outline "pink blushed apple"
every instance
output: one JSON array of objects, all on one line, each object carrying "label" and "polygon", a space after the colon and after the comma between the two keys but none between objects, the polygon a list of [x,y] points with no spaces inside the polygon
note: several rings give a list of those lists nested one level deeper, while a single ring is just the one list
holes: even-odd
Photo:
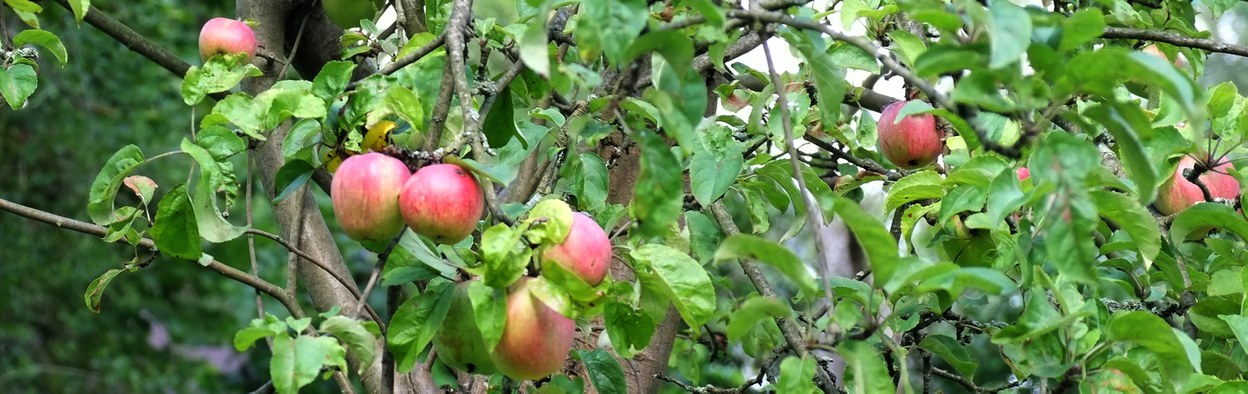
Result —
[{"label": "pink blushed apple", "polygon": [[484,210],[484,198],[481,187],[475,177],[467,170],[459,166],[451,164],[437,164],[421,168],[412,175],[404,186],[399,198],[400,209],[407,224],[417,233],[444,244],[456,243],[470,235],[481,218]]},{"label": "pink blushed apple", "polygon": [[612,245],[605,231],[591,218],[580,212],[574,212],[571,230],[563,242],[545,251],[542,258],[557,263],[578,276],[588,284],[594,286],[601,282],[608,270],[611,260]]},{"label": "pink blushed apple", "polygon": [[[1192,169],[1195,165],[1195,160],[1189,156],[1185,156],[1180,160],[1173,176],[1159,187],[1159,193],[1154,205],[1161,214],[1172,215],[1205,200],[1203,193],[1199,186],[1187,180],[1184,175],[1185,170]],[[1240,183],[1232,176],[1226,173],[1235,167],[1225,159],[1220,159],[1219,164],[1201,174],[1198,178],[1209,191],[1212,197],[1220,199],[1238,199],[1240,192]]]},{"label": "pink blushed apple", "polygon": [[1016,174],[1019,180],[1022,181],[1030,178],[1030,173],[1028,168],[1026,167],[1021,167],[1017,169],[1016,170]]},{"label": "pink blushed apple", "polygon": [[566,360],[575,336],[575,322],[550,308],[530,293],[529,285],[533,278],[523,277],[509,288],[507,299],[507,317],[502,337],[492,354],[493,361],[500,371],[511,378],[519,380],[536,380],[559,371]]},{"label": "pink blushed apple", "polygon": [[878,141],[881,154],[896,166],[905,169],[914,169],[934,163],[943,150],[942,138],[935,125],[935,117],[930,114],[909,115],[897,122],[897,116],[901,110],[908,102],[903,101],[890,104],[883,109],[878,124]]},{"label": "pink blushed apple", "polygon": [[249,62],[254,56],[257,50],[256,41],[253,30],[244,22],[232,19],[218,17],[210,19],[202,28],[199,38],[199,44],[201,57],[204,61],[215,55],[245,53]]},{"label": "pink blushed apple", "polygon": [[355,240],[387,240],[397,236],[405,224],[399,206],[399,195],[411,174],[403,162],[395,158],[378,153],[369,153],[349,157],[341,163],[334,175],[331,190],[331,198],[336,218],[347,235]]}]

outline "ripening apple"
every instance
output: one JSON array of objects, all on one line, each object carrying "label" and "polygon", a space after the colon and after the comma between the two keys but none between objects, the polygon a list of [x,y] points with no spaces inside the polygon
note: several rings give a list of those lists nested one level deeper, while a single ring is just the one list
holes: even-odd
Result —
[{"label": "ripening apple", "polygon": [[399,197],[400,210],[407,224],[417,233],[432,239],[436,242],[446,244],[456,243],[470,235],[475,228],[484,211],[484,199],[481,188],[475,177],[462,167],[452,164],[436,164],[421,168],[407,180]]},{"label": "ripening apple", "polygon": [[1021,168],[1016,169],[1016,174],[1019,180],[1022,181],[1030,178],[1030,174],[1029,169],[1028,167],[1019,167]]},{"label": "ripening apple", "polygon": [[243,53],[247,54],[246,62],[250,62],[257,50],[256,41],[253,30],[244,22],[232,19],[217,17],[209,20],[202,28],[199,38],[199,43],[201,58],[206,60],[217,54],[230,54]]},{"label": "ripening apple", "polygon": [[488,375],[496,373],[497,369],[491,358],[475,319],[475,314],[467,290],[470,282],[462,282],[457,285],[452,297],[448,312],[432,341],[440,361],[453,368],[470,373]]},{"label": "ripening apple", "polygon": [[[1196,160],[1189,156],[1185,156],[1180,160],[1173,176],[1163,183],[1159,188],[1159,194],[1154,204],[1158,211],[1165,215],[1172,215],[1200,202],[1205,202],[1202,190],[1195,184],[1187,180],[1184,175],[1184,171],[1193,168]],[[1227,160],[1221,158],[1221,163],[1210,170],[1205,171],[1198,178],[1206,187],[1213,197],[1221,199],[1238,199],[1240,192],[1240,186],[1238,181],[1232,176],[1226,173],[1235,167]]]},{"label": "ripening apple", "polygon": [[578,276],[591,286],[599,284],[607,273],[611,260],[612,245],[605,232],[595,221],[583,213],[575,211],[570,232],[563,242],[543,252],[543,262],[555,262]]},{"label": "ripening apple", "polygon": [[372,20],[384,5],[384,0],[374,0],[370,1],[362,0],[323,0],[322,5],[325,13],[333,23],[345,29],[359,27],[361,20],[366,19]]},{"label": "ripening apple", "polygon": [[492,358],[499,371],[514,379],[521,380],[536,380],[559,371],[566,360],[575,336],[575,322],[547,306],[530,292],[529,285],[533,279],[528,277],[523,277],[510,287],[507,298],[507,316],[502,338],[492,353]]},{"label": "ripening apple", "polygon": [[331,199],[336,218],[348,236],[356,240],[388,240],[398,235],[403,228],[404,223],[399,206],[399,195],[411,174],[406,165],[398,159],[378,153],[369,153],[350,157],[342,161],[334,175],[331,190]]},{"label": "ripening apple", "polygon": [[902,169],[913,169],[925,166],[934,162],[943,150],[943,143],[939,132],[936,127],[934,116],[930,114],[909,115],[896,122],[897,113],[909,102],[903,101],[890,104],[883,109],[878,124],[878,140],[880,152],[891,162]]}]

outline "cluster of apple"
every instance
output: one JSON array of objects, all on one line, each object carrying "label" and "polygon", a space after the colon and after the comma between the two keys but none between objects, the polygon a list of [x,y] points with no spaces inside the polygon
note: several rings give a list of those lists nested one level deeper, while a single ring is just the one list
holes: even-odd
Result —
[{"label": "cluster of apple", "polygon": [[[878,125],[878,141],[881,154],[891,162],[901,168],[914,169],[932,164],[944,149],[941,136],[935,126],[934,117],[930,114],[908,115],[897,121],[897,116],[908,101],[891,103],[882,110]],[[1172,215],[1205,200],[1203,192],[1198,185],[1186,179],[1184,172],[1194,168],[1196,160],[1189,156],[1181,159],[1173,175],[1159,187],[1159,194],[1154,204],[1158,211],[1165,215]],[[1240,198],[1240,183],[1227,172],[1234,168],[1230,160],[1213,160],[1212,167],[1198,177],[1214,198],[1228,200]],[[1020,180],[1029,179],[1029,168],[1021,167],[1015,171]]]},{"label": "cluster of apple", "polygon": [[[332,183],[331,198],[336,217],[346,234],[355,240],[385,240],[397,236],[407,224],[414,232],[439,243],[455,244],[472,234],[483,214],[484,202],[481,186],[470,172],[454,164],[436,164],[423,167],[412,174],[401,160],[379,153],[367,153],[346,158],[337,169]],[[493,349],[487,349],[477,325],[473,309],[466,291],[471,282],[459,282],[449,311],[433,341],[439,359],[451,367],[479,374],[502,373],[516,379],[537,379],[558,371],[566,359],[575,335],[575,322],[549,307],[530,293],[531,278],[522,277],[508,288],[506,303],[506,319],[501,339]],[[602,283],[611,260],[611,244],[604,230],[588,216],[578,212],[574,214],[570,229],[564,240],[541,250],[540,257],[542,264],[557,264],[591,286]]]}]

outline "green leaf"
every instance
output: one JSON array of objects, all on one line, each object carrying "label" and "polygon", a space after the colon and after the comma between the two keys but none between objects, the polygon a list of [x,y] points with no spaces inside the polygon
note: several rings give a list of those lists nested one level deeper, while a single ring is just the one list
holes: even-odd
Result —
[{"label": "green leaf", "polygon": [[941,197],[943,189],[941,185],[946,181],[935,171],[925,170],[904,176],[890,186],[886,197],[885,212],[891,212],[904,204],[920,200],[937,199]]},{"label": "green leaf", "polygon": [[821,391],[813,382],[815,374],[816,362],[810,358],[800,358],[791,356],[786,358],[781,362],[780,369],[780,374],[776,390],[779,393],[792,393],[796,394],[809,393],[820,393]]},{"label": "green leaf", "polygon": [[30,65],[24,64],[14,64],[6,70],[0,70],[0,93],[13,110],[21,109],[29,96],[36,90],[38,83],[36,71]]},{"label": "green leaf", "polygon": [[840,115],[840,108],[847,89],[846,72],[844,68],[834,63],[826,51],[827,46],[821,34],[812,30],[781,30],[781,35],[801,56],[805,60],[804,64],[809,71],[816,87],[818,103],[823,125],[836,125]]},{"label": "green leaf", "polygon": [[418,356],[430,342],[447,314],[453,297],[455,286],[443,282],[431,285],[422,293],[408,299],[399,306],[392,318],[387,333],[387,347],[395,354],[396,366],[401,373],[406,373],[412,369]]},{"label": "green leaf", "polygon": [[1161,373],[1178,386],[1193,372],[1193,367],[1199,365],[1199,354],[1194,362],[1178,336],[1183,335],[1170,327],[1163,319],[1146,311],[1132,311],[1113,314],[1106,328],[1106,339],[1113,341],[1134,343],[1147,349],[1157,355],[1157,362],[1163,367]]},{"label": "green leaf", "polygon": [[631,207],[631,213],[637,222],[639,235],[646,237],[656,237],[669,230],[678,217],[683,206],[683,176],[681,172],[681,165],[662,138],[652,133],[642,133],[641,169],[635,188],[636,192]]},{"label": "green leaf", "polygon": [[110,269],[92,281],[88,286],[84,294],[84,298],[86,305],[91,312],[101,313],[101,307],[103,292],[115,277],[121,273],[125,272],[125,270],[119,269]]},{"label": "green leaf", "polygon": [[838,347],[840,354],[845,358],[847,371],[852,371],[853,379],[846,383],[849,393],[861,394],[874,393],[895,392],[888,370],[882,358],[882,352],[866,342],[854,340],[849,340]]},{"label": "green leaf", "polygon": [[274,185],[274,190],[281,190],[273,199],[274,202],[283,200],[292,194],[302,190],[302,188],[311,178],[316,168],[308,162],[303,160],[293,160],[287,162],[280,168],[275,176]]},{"label": "green leaf", "polygon": [[519,139],[522,144],[527,147],[528,143],[520,132],[516,125],[512,95],[510,88],[505,88],[497,94],[496,100],[491,107],[482,124],[481,128],[487,139],[489,146],[496,149],[505,146],[514,138]]},{"label": "green leaf", "polygon": [[114,210],[114,199],[117,192],[123,183],[123,179],[144,162],[143,152],[136,145],[127,145],[116,152],[108,159],[91,185],[87,209],[88,215],[94,223],[102,225],[111,221],[111,215]]},{"label": "green leaf", "polygon": [[1063,24],[1061,42],[1059,50],[1063,52],[1078,48],[1102,35],[1105,28],[1105,21],[1101,10],[1093,9],[1082,9],[1070,15]]},{"label": "green leaf", "polygon": [[710,320],[715,310],[715,290],[710,278],[705,269],[689,256],[666,245],[648,244],[631,252],[632,258],[636,261],[639,274],[643,280],[657,284],[669,297],[684,321],[692,327],[700,326]]},{"label": "green leaf", "polygon": [[873,55],[858,47],[847,43],[838,42],[831,45],[827,51],[831,64],[840,65],[846,68],[850,68],[862,70],[874,73],[880,73],[880,65]]},{"label": "green leaf", "polygon": [[91,0],[68,0],[77,22],[81,22],[84,18],[90,8]]},{"label": "green leaf", "polygon": [[689,72],[694,69],[691,64],[695,53],[692,39],[686,34],[671,30],[658,30],[649,32],[631,42],[628,51],[627,61],[639,58],[643,55],[652,52],[658,52],[677,75],[684,77],[688,74],[697,74]]},{"label": "green leaf", "polygon": [[467,291],[475,316],[477,327],[481,333],[483,342],[487,349],[494,349],[501,340],[506,322],[506,304],[507,292],[503,289],[490,287],[479,281],[472,281],[468,286]]},{"label": "green leaf", "polygon": [[614,302],[610,302],[605,305],[603,315],[607,333],[615,352],[624,357],[628,357],[645,348],[649,343],[656,329],[658,322],[643,311],[630,305]]},{"label": "green leaf", "polygon": [[537,17],[531,19],[525,26],[524,32],[518,39],[518,48],[521,61],[531,70],[541,76],[546,77],[550,77],[550,58],[547,38],[546,17]]},{"label": "green leaf", "polygon": [[[155,195],[155,190],[158,186],[153,180],[144,176],[137,175],[133,176],[129,176],[123,179],[123,184],[138,196],[144,205],[145,205],[151,202]],[[121,209],[128,208],[132,208],[130,207],[124,207]]]},{"label": "green leaf", "polygon": [[1137,105],[1097,105],[1084,112],[1106,127],[1115,140],[1121,160],[1135,184],[1135,189],[1139,196],[1140,203],[1145,204],[1151,203],[1156,196],[1158,185],[1160,181],[1156,165],[1148,157],[1146,148],[1140,139],[1150,137],[1153,129],[1147,118]]},{"label": "green leaf", "polygon": [[333,338],[323,337],[299,336],[292,340],[288,335],[276,335],[273,342],[273,357],[270,364],[270,371],[275,390],[279,393],[296,393],[302,387],[314,381],[323,366],[340,366],[345,371],[345,351]]},{"label": "green leaf", "polygon": [[[994,228],[1003,227],[1005,218],[1017,210],[1027,199],[1020,187],[1017,175],[1014,171],[1007,170],[1000,173],[990,186],[986,204],[985,216],[991,226],[986,228]],[[967,226],[974,228],[968,219]]]},{"label": "green leaf", "polygon": [[833,196],[822,201],[825,218],[831,219],[835,214],[842,219],[857,238],[865,251],[877,285],[889,282],[897,271],[900,262],[896,240],[889,233],[887,229],[880,221],[866,213],[857,203],[839,196]]},{"label": "green leaf", "polygon": [[634,42],[649,18],[645,0],[623,0],[621,1],[592,1],[582,3],[580,12],[581,16],[578,20],[578,49],[582,49],[582,60],[592,60],[601,51],[611,64],[623,64],[626,60],[629,44]]},{"label": "green leaf", "polygon": [[232,55],[217,55],[208,59],[202,67],[191,66],[183,80],[181,93],[185,103],[189,105],[195,105],[204,99],[207,95],[226,91],[236,86],[245,78],[262,76],[263,72],[256,66],[246,61],[246,54],[236,54]]},{"label": "green leaf", "polygon": [[224,219],[217,205],[217,191],[225,191],[228,204],[238,191],[238,187],[230,162],[218,162],[207,149],[192,143],[185,138],[181,145],[182,151],[193,157],[200,167],[199,179],[195,186],[194,194],[190,196],[196,222],[199,227],[198,232],[207,242],[218,243],[230,241],[242,235],[249,228],[245,226],[235,226]]},{"label": "green leaf", "polygon": [[167,192],[161,200],[150,233],[161,254],[193,261],[197,261],[203,253],[196,219],[186,189],[186,185],[180,185]]},{"label": "green leaf", "polygon": [[360,368],[356,373],[363,374],[365,369],[369,366],[376,355],[376,338],[357,320],[343,316],[331,316],[321,323],[320,329],[332,335],[342,342],[359,361]]},{"label": "green leaf", "polygon": [[689,211],[685,213],[685,222],[689,231],[691,252],[700,262],[705,263],[714,258],[718,245],[722,242],[724,235],[715,222],[704,214],[697,211]]},{"label": "green leaf", "polygon": [[1170,228],[1170,239],[1174,242],[1180,242],[1193,234],[1200,234],[1211,228],[1219,228],[1229,231],[1237,236],[1242,240],[1248,240],[1248,223],[1231,207],[1216,203],[1199,203],[1180,212],[1174,219]]},{"label": "green leaf", "polygon": [[333,101],[338,95],[342,94],[350,82],[352,74],[356,66],[355,63],[344,61],[330,61],[325,64],[313,80],[312,93],[326,101]]},{"label": "green leaf", "polygon": [[624,372],[614,357],[609,353],[601,349],[591,350],[577,350],[576,353],[585,365],[586,372],[595,389],[598,393],[605,394],[628,393],[628,387]]},{"label": "green leaf", "polygon": [[794,252],[779,244],[757,236],[742,234],[736,234],[725,239],[715,254],[715,260],[719,261],[739,259],[750,259],[765,263],[775,268],[789,278],[807,296],[815,296],[818,292],[818,286],[809,272],[808,268]]},{"label": "green leaf", "polygon": [[67,62],[68,55],[67,51],[59,37],[52,33],[44,30],[34,29],[29,29],[18,33],[12,39],[12,44],[16,47],[21,47],[27,45],[37,45],[43,47],[52,53],[62,66]]},{"label": "green leaf", "polygon": [[1248,317],[1240,315],[1221,315],[1217,317],[1226,322],[1231,330],[1234,334],[1239,343],[1248,343],[1248,331]]},{"label": "green leaf", "polygon": [[479,273],[484,279],[486,285],[499,288],[504,288],[512,284],[524,274],[533,250],[521,242],[524,232],[499,223],[485,230],[482,235],[481,248],[483,265]]},{"label": "green leaf", "polygon": [[971,357],[964,345],[952,337],[944,335],[928,335],[923,338],[919,345],[919,347],[930,352],[951,365],[960,373],[964,376],[969,377],[974,377],[978,366],[978,361]]},{"label": "green leaf", "polygon": [[736,312],[732,314],[725,332],[730,343],[741,343],[748,333],[756,328],[761,327],[763,322],[776,318],[789,318],[794,313],[787,304],[773,298],[752,296],[742,303]]},{"label": "green leaf", "polygon": [[17,11],[37,14],[42,12],[43,8],[30,0],[4,0],[4,3]]},{"label": "green leaf", "polygon": [[1139,251],[1146,271],[1150,268],[1153,261],[1160,252],[1161,242],[1161,235],[1155,219],[1143,205],[1137,200],[1125,195],[1108,191],[1098,190],[1091,193],[1094,201],[1101,216],[1115,223],[1132,238],[1134,244]]},{"label": "green leaf", "polygon": [[582,208],[592,211],[600,207],[605,202],[608,195],[609,175],[606,162],[594,152],[585,152],[578,156],[580,163],[581,175],[579,181],[575,183],[574,190],[578,198],[577,202]]},{"label": "green leaf", "polygon": [[1030,43],[1032,32],[1032,20],[1025,10],[1008,1],[996,0],[991,3],[990,10],[992,18],[988,26],[988,30],[991,40],[990,68],[997,69],[1017,62],[1026,51]]},{"label": "green leaf", "polygon": [[742,169],[744,162],[742,157],[739,153],[735,155],[718,155],[705,150],[699,150],[694,153],[689,165],[690,180],[693,193],[698,202],[704,206],[709,206],[721,197],[736,180]]}]

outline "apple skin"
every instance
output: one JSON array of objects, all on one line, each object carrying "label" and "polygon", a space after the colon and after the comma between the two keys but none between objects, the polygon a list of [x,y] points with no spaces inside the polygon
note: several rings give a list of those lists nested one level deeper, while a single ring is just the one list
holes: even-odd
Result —
[{"label": "apple skin", "polygon": [[1017,169],[1016,170],[1016,174],[1018,178],[1020,181],[1025,180],[1030,178],[1030,173],[1028,168],[1026,167],[1021,167]]},{"label": "apple skin", "polygon": [[253,30],[244,22],[232,19],[217,17],[209,20],[202,28],[199,38],[199,47],[202,60],[206,60],[217,54],[225,54],[246,53],[248,63],[253,58],[257,50],[256,41]]},{"label": "apple skin", "polygon": [[461,282],[456,286],[448,312],[432,342],[437,351],[438,359],[447,365],[458,370],[476,374],[491,375],[497,372],[497,368],[491,358],[475,319],[475,314],[467,290],[470,282]]},{"label": "apple skin", "polygon": [[934,163],[943,150],[941,135],[936,128],[934,116],[927,114],[911,115],[901,119],[899,123],[893,124],[899,112],[908,102],[902,101],[887,105],[882,111],[878,124],[878,140],[880,152],[893,164],[904,169],[915,169]]},{"label": "apple skin", "polygon": [[[1159,188],[1159,194],[1154,204],[1158,211],[1165,215],[1172,215],[1198,203],[1206,201],[1199,186],[1187,180],[1184,176],[1184,171],[1193,168],[1196,162],[1191,156],[1186,156],[1181,159],[1173,177],[1164,182]],[[1216,166],[1213,170],[1202,173],[1198,178],[1208,189],[1213,197],[1221,199],[1238,199],[1240,192],[1240,186],[1238,181],[1233,177],[1225,173],[1234,168],[1233,164],[1223,159],[1221,164]]]},{"label": "apple skin", "polygon": [[532,279],[528,277],[523,277],[509,288],[507,299],[507,319],[501,340],[492,353],[492,357],[499,371],[514,379],[521,380],[536,380],[559,371],[566,360],[573,343],[576,329],[574,321],[560,314],[547,306],[531,294],[528,285]]},{"label": "apple skin", "polygon": [[571,230],[563,242],[547,250],[543,254],[544,261],[557,263],[578,276],[591,286],[599,284],[607,273],[611,260],[612,245],[605,231],[592,219],[583,213],[574,211]]},{"label": "apple skin", "polygon": [[484,210],[484,198],[481,187],[475,177],[462,167],[451,164],[436,164],[424,167],[416,171],[408,180],[399,196],[399,206],[406,223],[417,233],[443,244],[457,243],[470,235],[481,218]]},{"label": "apple skin", "polygon": [[399,195],[411,175],[406,165],[398,159],[378,153],[369,153],[347,157],[338,167],[333,178],[331,190],[331,199],[336,218],[347,235],[354,240],[389,240],[398,235],[404,227],[404,221],[399,208]]},{"label": "apple skin", "polygon": [[360,20],[365,19],[373,19],[381,8],[384,6],[384,0],[374,0],[370,1],[362,0],[322,0],[323,9],[327,17],[335,24],[344,29],[359,27]]}]

